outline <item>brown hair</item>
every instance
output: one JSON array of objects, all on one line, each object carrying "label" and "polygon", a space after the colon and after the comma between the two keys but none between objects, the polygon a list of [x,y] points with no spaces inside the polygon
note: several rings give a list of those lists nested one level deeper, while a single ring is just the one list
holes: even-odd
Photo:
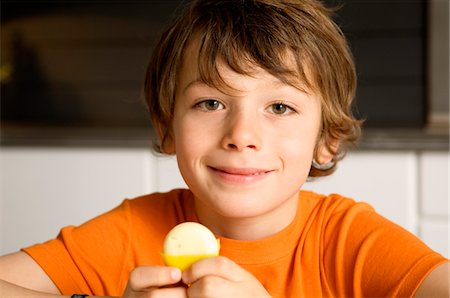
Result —
[{"label": "brown hair", "polygon": [[[312,90],[320,96],[322,103],[322,126],[316,149],[324,145],[333,155],[333,162],[327,169],[311,166],[309,177],[327,176],[333,172],[338,161],[342,159],[349,147],[355,144],[360,134],[360,122],[351,115],[351,107],[356,87],[356,75],[352,56],[342,32],[330,18],[331,11],[315,0],[195,0],[186,4],[162,36],[154,50],[148,67],[145,83],[145,96],[153,124],[160,133],[160,144],[156,146],[157,151],[163,152],[166,141],[172,139],[171,126],[178,75],[183,61],[185,49],[195,39],[200,45],[198,55],[198,70],[200,79],[209,85],[219,87],[225,85],[217,67],[218,62],[224,62],[234,71],[241,74],[250,74],[249,65],[258,66],[284,82],[298,88],[298,81],[308,90]],[[286,54],[293,58],[293,65],[286,63]],[[332,145],[339,141],[338,148]]]}]

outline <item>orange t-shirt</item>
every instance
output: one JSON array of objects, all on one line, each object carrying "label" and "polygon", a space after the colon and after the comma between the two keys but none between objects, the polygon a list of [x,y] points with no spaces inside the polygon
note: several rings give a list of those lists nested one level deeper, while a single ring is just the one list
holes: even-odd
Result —
[{"label": "orange t-shirt", "polygon": [[[360,296],[380,297],[397,296],[411,296],[428,273],[438,265],[449,260],[434,252],[412,234],[377,214],[369,205],[336,195],[324,196],[302,190],[299,197],[298,211],[295,220],[287,227],[276,235],[258,241],[243,241],[221,238],[221,255],[228,257],[257,277],[273,297],[323,297],[337,296],[341,297]],[[167,232],[178,223],[186,221],[197,221],[192,193],[187,190],[174,190],[167,193],[157,193],[125,201],[118,207],[77,227],[64,227],[56,239],[24,249],[45,271],[64,295],[79,293],[118,296],[123,293],[131,270],[140,265],[162,265],[161,253],[163,240]]]}]

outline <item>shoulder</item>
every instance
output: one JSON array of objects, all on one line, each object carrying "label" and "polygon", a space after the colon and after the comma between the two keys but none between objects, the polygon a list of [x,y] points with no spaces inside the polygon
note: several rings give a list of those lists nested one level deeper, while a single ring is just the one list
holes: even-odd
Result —
[{"label": "shoulder", "polygon": [[126,199],[118,208],[131,216],[132,221],[151,224],[154,225],[159,222],[164,222],[168,224],[175,224],[182,221],[194,220],[194,201],[192,192],[187,189],[175,189],[167,192],[158,192],[141,196],[131,199]]},{"label": "shoulder", "polygon": [[[342,279],[342,289],[350,283],[349,294],[352,290],[358,290],[362,296],[379,297],[410,297],[417,286],[432,268],[445,261],[443,257],[433,251],[429,247],[413,234],[379,214],[368,204],[336,194],[322,195],[311,192],[304,192],[301,197],[304,206],[311,206],[306,225],[313,241],[317,242],[317,235],[320,235],[319,248],[321,260],[329,270],[325,273],[331,280]],[[346,277],[356,277],[345,282]],[[442,274],[435,273],[440,279]]]},{"label": "shoulder", "polygon": [[129,234],[133,231],[144,229],[145,230],[172,226],[181,221],[185,221],[190,217],[193,212],[193,201],[191,192],[184,189],[176,189],[163,193],[152,193],[129,199],[125,199],[122,203],[111,210],[95,217],[77,227],[69,226],[62,229],[62,235],[71,234],[85,234],[90,231],[93,237],[97,237],[99,231],[115,231],[121,234]]},{"label": "shoulder", "polygon": [[376,212],[372,206],[364,202],[359,202],[354,199],[337,194],[333,194],[325,195],[307,191],[301,192],[299,210],[309,225],[315,233],[320,233],[326,236],[324,239],[330,239],[339,234],[355,237],[360,237],[376,229],[389,227],[391,229],[397,226]]},{"label": "shoulder", "polygon": [[325,195],[310,191],[301,191],[300,198],[300,204],[302,208],[308,207],[313,209],[317,212],[326,213],[328,216],[341,214],[352,211],[353,212],[375,212],[374,208],[370,205],[364,202],[354,200],[355,199],[338,194],[332,193],[334,194]]}]

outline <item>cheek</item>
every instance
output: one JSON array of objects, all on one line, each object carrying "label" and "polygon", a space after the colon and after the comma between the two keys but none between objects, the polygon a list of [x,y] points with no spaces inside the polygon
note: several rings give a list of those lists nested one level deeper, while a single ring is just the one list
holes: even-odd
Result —
[{"label": "cheek", "polygon": [[291,129],[279,139],[277,146],[279,152],[284,160],[285,166],[297,169],[298,170],[309,170],[314,153],[314,150],[316,146],[318,129],[315,125],[305,126],[301,126],[297,125],[296,127],[302,127],[298,129]]},{"label": "cheek", "polygon": [[211,141],[213,136],[209,130],[211,130],[211,128],[204,125],[194,119],[188,119],[184,118],[179,119],[179,121],[174,121],[174,136],[176,152],[177,155],[189,156],[193,158],[198,154],[200,154],[208,145]]},{"label": "cheek", "polygon": [[296,170],[300,170],[303,168],[308,168],[308,171],[312,161],[315,144],[313,141],[299,140],[294,140],[296,141],[286,142],[281,148],[283,157],[285,165],[292,168],[296,168]]},{"label": "cheek", "polygon": [[295,141],[285,145],[282,158],[284,178],[286,176],[289,182],[285,183],[285,184],[288,189],[288,185],[292,186],[296,188],[301,188],[304,184],[308,177],[311,167],[313,156],[314,146],[314,142],[309,142]]}]

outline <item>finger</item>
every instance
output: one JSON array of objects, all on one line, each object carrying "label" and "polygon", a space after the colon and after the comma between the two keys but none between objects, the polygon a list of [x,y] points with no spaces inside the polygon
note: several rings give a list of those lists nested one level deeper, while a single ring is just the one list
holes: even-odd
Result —
[{"label": "finger", "polygon": [[153,287],[158,287],[178,283],[181,279],[181,271],[177,268],[173,267],[159,266],[142,266],[136,267],[130,274],[129,285],[133,291],[139,291]]},{"label": "finger", "polygon": [[183,272],[182,279],[185,284],[190,284],[206,276],[211,275],[217,276],[228,280],[237,282],[241,280],[243,275],[245,271],[239,266],[236,263],[225,257],[219,256],[220,257],[215,257],[203,259],[198,261],[185,271]]},{"label": "finger", "polygon": [[236,287],[230,286],[230,281],[217,276],[209,275],[198,280],[192,284],[187,290],[187,296],[190,297],[238,297],[234,293],[230,292],[230,288],[232,290]]},{"label": "finger", "polygon": [[187,292],[185,287],[175,287],[173,288],[155,288],[150,290],[147,296],[149,297],[168,298],[187,298]]}]

